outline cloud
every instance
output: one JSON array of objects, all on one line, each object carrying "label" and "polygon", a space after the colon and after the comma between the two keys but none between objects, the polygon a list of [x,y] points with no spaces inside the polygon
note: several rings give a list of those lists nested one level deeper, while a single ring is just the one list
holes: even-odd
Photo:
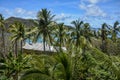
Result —
[{"label": "cloud", "polygon": [[90,3],[95,4],[99,2],[99,0],[88,0]]},{"label": "cloud", "polygon": [[79,5],[80,9],[84,10],[85,11],[85,15],[90,16],[104,16],[102,17],[106,16],[106,13],[98,6],[95,4],[99,2],[99,0],[88,0],[86,1],[91,3],[85,3],[87,2],[82,0],[80,4]]},{"label": "cloud", "polygon": [[4,17],[6,15],[7,16],[11,14],[11,12],[7,9],[3,7],[0,7],[0,15],[1,13]]},{"label": "cloud", "polygon": [[21,8],[17,8],[13,9],[1,8],[0,6],[0,12],[2,12],[2,13],[5,17],[6,18],[13,16],[15,17],[28,18],[36,18],[36,16],[37,12],[35,11],[31,11]]},{"label": "cloud", "polygon": [[87,2],[91,4],[96,4],[100,2],[106,2],[108,0],[80,0],[86,2]]},{"label": "cloud", "polygon": [[21,8],[16,8],[15,11],[15,13],[19,14],[23,14],[27,11]]},{"label": "cloud", "polygon": [[63,13],[59,14],[55,17],[55,20],[60,21],[66,21],[64,20],[68,19],[72,18],[72,15]]},{"label": "cloud", "polygon": [[32,11],[26,10],[22,8],[15,8],[13,16],[14,15],[18,17],[29,18],[35,18],[35,17],[37,13],[36,11]]}]

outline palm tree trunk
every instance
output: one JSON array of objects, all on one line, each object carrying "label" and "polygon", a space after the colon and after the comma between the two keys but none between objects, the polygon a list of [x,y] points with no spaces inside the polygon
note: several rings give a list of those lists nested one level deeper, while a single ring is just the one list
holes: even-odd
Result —
[{"label": "palm tree trunk", "polygon": [[108,41],[104,40],[102,42],[102,52],[107,53],[107,42]]},{"label": "palm tree trunk", "polygon": [[30,35],[28,39],[29,39],[29,45],[30,43]]},{"label": "palm tree trunk", "polygon": [[5,46],[5,41],[4,30],[2,30],[2,34],[3,46],[3,51],[4,49],[3,53],[4,59],[6,57],[6,53],[5,49],[6,51]]},{"label": "palm tree trunk", "polygon": [[21,39],[21,54],[23,53],[22,44],[23,46],[23,41]]},{"label": "palm tree trunk", "polygon": [[17,52],[17,39],[15,42],[15,55],[17,58],[18,53]]},{"label": "palm tree trunk", "polygon": [[77,38],[76,45],[77,47],[80,46],[79,37],[80,39],[79,33],[77,33]]},{"label": "palm tree trunk", "polygon": [[116,39],[117,35],[115,31],[112,33],[112,41],[115,42],[116,42]]},{"label": "palm tree trunk", "polygon": [[60,53],[62,50],[62,41],[60,36]]},{"label": "palm tree trunk", "polygon": [[31,35],[29,34],[28,40],[29,38],[29,44],[31,44]]},{"label": "palm tree trunk", "polygon": [[43,35],[43,47],[44,45],[43,49],[44,47],[44,53],[45,51],[45,35]]}]

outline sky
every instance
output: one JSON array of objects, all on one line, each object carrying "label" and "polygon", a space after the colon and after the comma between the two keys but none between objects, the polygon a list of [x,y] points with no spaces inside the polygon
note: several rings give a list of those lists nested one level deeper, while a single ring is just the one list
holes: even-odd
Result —
[{"label": "sky", "polygon": [[38,11],[39,11],[43,8],[46,8],[51,11],[52,14],[55,15],[54,20],[55,20],[60,23],[63,22],[67,25],[71,25],[71,23],[73,20],[77,20],[79,19],[85,22],[89,22],[92,27],[97,28],[101,27],[101,23],[102,25],[105,21],[107,24],[114,25],[112,24],[116,21],[119,21],[120,23],[120,0],[0,0],[0,12],[5,18],[6,19],[12,16],[13,17],[19,17],[27,19],[35,19]]}]

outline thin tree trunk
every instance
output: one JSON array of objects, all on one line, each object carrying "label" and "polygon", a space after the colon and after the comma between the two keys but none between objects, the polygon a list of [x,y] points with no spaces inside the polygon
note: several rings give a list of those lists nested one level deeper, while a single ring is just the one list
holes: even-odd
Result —
[{"label": "thin tree trunk", "polygon": [[10,50],[11,48],[12,52],[16,53],[15,52],[15,46],[14,45],[16,44],[12,44]]},{"label": "thin tree trunk", "polygon": [[60,51],[61,53],[62,49],[61,46],[62,48],[62,43],[61,38],[60,36]]},{"label": "thin tree trunk", "polygon": [[[30,45],[30,39],[31,35],[29,34],[28,36],[29,42]],[[29,31],[30,33],[30,28]]]},{"label": "thin tree trunk", "polygon": [[22,44],[23,46],[23,41],[21,39],[21,54],[23,53]]},{"label": "thin tree trunk", "polygon": [[28,40],[29,38],[29,45],[30,43],[30,34]]},{"label": "thin tree trunk", "polygon": [[44,51],[45,53],[45,35],[43,35],[43,41]]},{"label": "thin tree trunk", "polygon": [[52,39],[49,34],[50,43],[49,47],[50,51],[52,51],[50,47],[50,45],[53,45],[52,40]]},{"label": "thin tree trunk", "polygon": [[48,46],[49,46],[49,51],[51,51],[50,47],[50,43]]},{"label": "thin tree trunk", "polygon": [[108,41],[104,40],[102,42],[102,52],[107,53],[107,42]]},{"label": "thin tree trunk", "polygon": [[80,46],[79,38],[80,38],[79,34],[77,32],[77,40],[76,45],[77,47]]},{"label": "thin tree trunk", "polygon": [[31,46],[31,35],[29,34],[28,40],[29,38],[29,43]]},{"label": "thin tree trunk", "polygon": [[5,41],[4,30],[2,30],[2,34],[3,46],[3,51],[4,49],[3,53],[4,59],[6,56],[5,45]]},{"label": "thin tree trunk", "polygon": [[15,42],[15,56],[17,57],[18,56],[17,49],[17,39]]}]

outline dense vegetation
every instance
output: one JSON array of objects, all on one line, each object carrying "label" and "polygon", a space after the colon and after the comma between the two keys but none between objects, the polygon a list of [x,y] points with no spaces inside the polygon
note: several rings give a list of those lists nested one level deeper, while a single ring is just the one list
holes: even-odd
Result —
[{"label": "dense vegetation", "polygon": [[[46,9],[43,9],[38,12],[36,20],[30,20],[31,24],[30,26],[26,25],[20,21],[15,21],[10,24],[5,25],[6,21],[1,14],[0,17],[0,80],[120,80],[120,26],[118,21],[117,21],[112,25],[106,24],[108,23],[103,23],[99,29],[97,30],[93,30],[90,25],[90,24],[79,20],[79,19],[71,22],[72,26],[72,27],[64,25],[64,23],[58,23],[54,20],[54,16],[56,15],[52,15],[50,11]],[[27,52],[25,49],[24,51],[22,47],[25,43],[26,39],[28,39],[34,43],[36,43],[40,37],[43,41],[43,46],[44,44],[43,50],[45,50],[40,52],[38,51],[31,51]],[[49,52],[46,51],[46,44],[49,44],[49,46],[54,46],[57,52],[53,52],[52,55],[49,55]],[[65,49],[67,50],[63,50],[63,47],[67,48]],[[39,53],[41,54],[35,54],[37,53],[35,52]]]}]

